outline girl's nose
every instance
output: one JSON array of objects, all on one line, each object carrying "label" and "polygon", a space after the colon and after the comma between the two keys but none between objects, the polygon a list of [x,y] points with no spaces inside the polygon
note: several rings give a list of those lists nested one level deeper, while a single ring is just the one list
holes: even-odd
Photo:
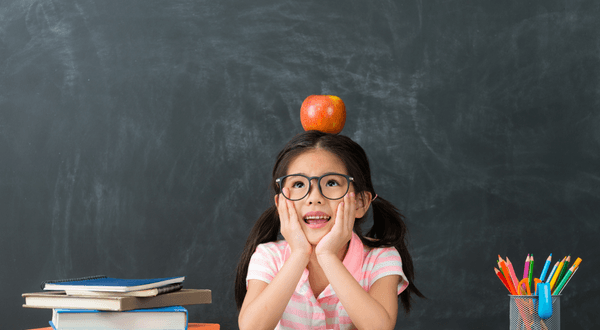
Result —
[{"label": "girl's nose", "polygon": [[321,193],[318,186],[318,180],[316,179],[312,179],[316,181],[315,182],[311,181],[310,189],[308,194],[306,198],[308,203],[311,204],[315,203],[322,204],[324,198]]}]

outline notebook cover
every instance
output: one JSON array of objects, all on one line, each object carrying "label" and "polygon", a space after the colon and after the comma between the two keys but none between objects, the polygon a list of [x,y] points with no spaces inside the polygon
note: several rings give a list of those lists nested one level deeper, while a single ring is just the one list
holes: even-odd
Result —
[{"label": "notebook cover", "polygon": [[159,287],[169,284],[176,283],[182,283],[186,277],[151,278],[153,279],[123,279],[107,277],[98,277],[100,278],[95,278],[71,281],[62,281],[62,280],[45,283],[44,290],[65,290],[69,289],[74,290],[105,291],[126,292],[130,291],[147,289]]}]

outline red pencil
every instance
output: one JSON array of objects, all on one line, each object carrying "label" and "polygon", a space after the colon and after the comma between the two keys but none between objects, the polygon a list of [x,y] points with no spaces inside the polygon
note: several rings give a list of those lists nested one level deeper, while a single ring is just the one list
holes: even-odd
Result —
[{"label": "red pencil", "polygon": [[494,268],[495,272],[498,277],[502,282],[506,288],[509,292],[510,293],[512,293],[508,285],[506,280],[500,271],[496,268]]}]

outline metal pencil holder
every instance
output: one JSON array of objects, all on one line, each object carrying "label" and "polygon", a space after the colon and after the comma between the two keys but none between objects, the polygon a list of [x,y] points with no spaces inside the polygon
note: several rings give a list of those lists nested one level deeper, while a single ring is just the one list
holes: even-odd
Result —
[{"label": "metal pencil holder", "polygon": [[543,319],[538,315],[538,296],[526,295],[509,295],[510,299],[509,309],[510,311],[510,330],[560,330],[560,295],[555,295],[551,296],[552,304],[552,314],[549,318]]}]

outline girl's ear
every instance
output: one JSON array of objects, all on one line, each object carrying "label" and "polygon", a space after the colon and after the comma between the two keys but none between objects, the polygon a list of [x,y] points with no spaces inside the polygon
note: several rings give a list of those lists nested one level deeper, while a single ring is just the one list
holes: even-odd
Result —
[{"label": "girl's ear", "polygon": [[278,207],[278,202],[279,194],[275,194],[274,198],[275,206]]},{"label": "girl's ear", "polygon": [[370,192],[366,191],[363,191],[363,192],[356,194],[356,206],[355,217],[358,218],[362,218],[367,212],[370,206],[372,200],[372,196]]}]

